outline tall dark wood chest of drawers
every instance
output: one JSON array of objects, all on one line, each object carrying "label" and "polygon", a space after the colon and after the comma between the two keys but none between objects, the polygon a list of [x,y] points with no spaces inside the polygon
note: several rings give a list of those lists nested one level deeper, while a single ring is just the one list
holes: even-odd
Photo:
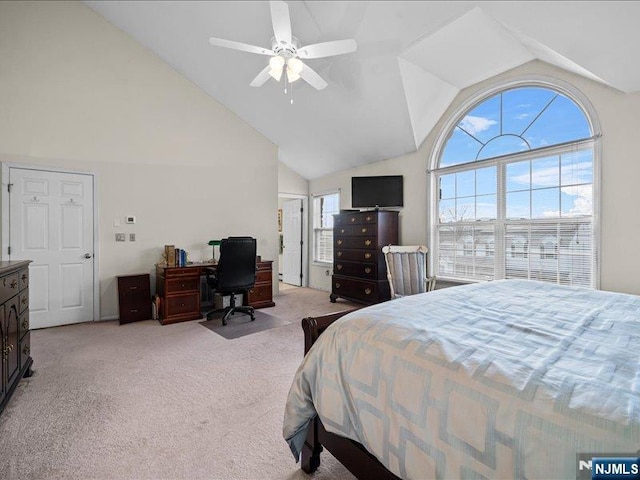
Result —
[{"label": "tall dark wood chest of drawers", "polygon": [[30,355],[29,306],[29,275],[28,266],[31,261],[2,261],[0,265],[0,374],[0,412],[4,409],[21,378],[31,376],[32,359]]},{"label": "tall dark wood chest of drawers", "polygon": [[329,299],[334,303],[338,297],[361,303],[370,304],[382,302],[390,299],[390,293],[382,247],[391,244],[398,245],[398,211],[367,211],[342,213],[334,215],[333,264],[332,291]]},{"label": "tall dark wood chest of drawers", "polygon": [[118,285],[119,311],[119,323],[122,324],[143,320],[149,320],[152,318],[150,285],[150,274],[133,274],[131,275],[122,275],[117,277]]}]

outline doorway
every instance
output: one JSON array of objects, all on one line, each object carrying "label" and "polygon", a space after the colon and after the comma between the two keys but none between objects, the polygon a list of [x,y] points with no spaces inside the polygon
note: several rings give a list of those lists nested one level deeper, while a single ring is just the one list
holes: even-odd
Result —
[{"label": "doorway", "polygon": [[29,267],[30,282],[29,295],[30,323],[33,329],[57,326],[94,320],[97,314],[95,240],[94,185],[94,175],[19,165],[3,164],[3,200],[2,207],[3,247],[2,260],[31,260]]},{"label": "doorway", "polygon": [[308,255],[307,234],[307,211],[308,199],[305,195],[279,194],[278,211],[278,223],[280,252],[279,257],[279,270],[280,290],[307,285],[307,261]]}]

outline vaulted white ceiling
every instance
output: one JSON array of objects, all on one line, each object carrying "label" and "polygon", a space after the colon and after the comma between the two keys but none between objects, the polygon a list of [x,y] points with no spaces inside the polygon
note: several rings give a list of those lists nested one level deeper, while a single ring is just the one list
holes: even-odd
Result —
[{"label": "vaulted white ceiling", "polygon": [[405,1],[320,1],[288,2],[294,34],[303,45],[353,37],[359,45],[356,53],[307,61],[329,84],[319,92],[301,80],[293,85],[294,104],[283,92],[283,85],[272,79],[257,89],[248,84],[267,65],[268,57],[211,46],[208,37],[217,37],[270,48],[273,34],[268,2],[109,1],[84,2],[113,24],[123,30],[275,143],[282,161],[307,179],[414,151],[420,145],[460,90],[537,58],[625,92],[640,92],[640,1],[493,2]]}]

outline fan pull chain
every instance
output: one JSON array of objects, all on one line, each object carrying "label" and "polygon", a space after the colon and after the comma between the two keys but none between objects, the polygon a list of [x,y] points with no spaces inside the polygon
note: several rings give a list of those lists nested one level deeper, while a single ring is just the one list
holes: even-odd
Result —
[{"label": "fan pull chain", "polygon": [[294,102],[293,97],[293,88],[292,87],[290,88],[291,94],[291,98],[290,103],[292,106]]},{"label": "fan pull chain", "polygon": [[283,74],[284,78],[284,93],[287,94],[287,77],[286,72]]}]

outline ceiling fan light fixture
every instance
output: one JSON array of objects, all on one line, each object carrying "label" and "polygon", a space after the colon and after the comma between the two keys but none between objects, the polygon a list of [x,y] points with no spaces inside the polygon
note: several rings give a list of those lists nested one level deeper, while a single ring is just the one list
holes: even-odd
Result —
[{"label": "ceiling fan light fixture", "polygon": [[292,68],[288,66],[287,69],[287,78],[290,84],[296,81],[301,78],[299,74],[295,72]]},{"label": "ceiling fan light fixture", "polygon": [[288,71],[289,70],[290,70],[297,75],[299,75],[302,70],[304,66],[303,62],[297,58],[296,57],[292,57],[287,60]]},{"label": "ceiling fan light fixture", "polygon": [[277,81],[279,82],[282,76],[283,70],[282,68],[276,69],[271,68],[269,72],[269,75]]},{"label": "ceiling fan light fixture", "polygon": [[272,70],[282,70],[283,66],[284,66],[285,62],[284,58],[280,56],[274,56],[269,60],[269,64]]}]

